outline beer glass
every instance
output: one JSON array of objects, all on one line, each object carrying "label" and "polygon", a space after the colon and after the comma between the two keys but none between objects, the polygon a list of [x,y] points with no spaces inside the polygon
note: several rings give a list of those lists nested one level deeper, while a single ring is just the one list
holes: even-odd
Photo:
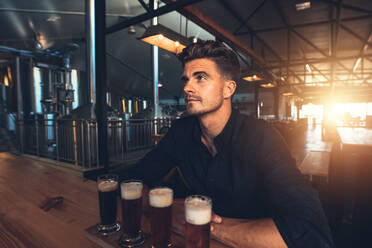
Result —
[{"label": "beer glass", "polygon": [[152,238],[152,248],[166,248],[171,247],[170,238],[171,232],[172,214],[173,194],[173,190],[169,188],[165,187],[153,188],[149,193],[150,215],[151,230]]},{"label": "beer glass", "polygon": [[209,248],[210,230],[210,226],[212,211],[212,202],[210,198],[205,196],[199,195],[193,195],[185,198],[185,210],[186,230],[185,234],[186,238],[186,248]]},{"label": "beer glass", "polygon": [[100,217],[100,223],[97,227],[98,233],[105,235],[111,234],[117,231],[119,231],[120,227],[116,220],[117,218],[117,200],[118,180],[118,176],[111,174],[105,174],[97,178],[97,182],[99,203]]},{"label": "beer glass", "polygon": [[122,213],[122,225],[123,233],[119,241],[120,245],[123,247],[135,247],[139,246],[143,244],[145,240],[143,235],[140,229],[141,224],[142,210],[142,192],[143,186],[142,181],[136,180],[129,180],[121,183],[121,191]]}]

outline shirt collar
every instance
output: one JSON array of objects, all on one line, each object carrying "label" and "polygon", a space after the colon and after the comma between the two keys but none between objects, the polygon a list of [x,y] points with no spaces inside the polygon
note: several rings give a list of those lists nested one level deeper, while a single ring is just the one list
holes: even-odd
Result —
[{"label": "shirt collar", "polygon": [[[234,127],[238,116],[240,111],[233,109],[227,123],[219,135],[215,136],[214,143],[218,152],[222,150],[224,145],[229,144],[231,143],[233,136]],[[202,143],[201,140],[201,133],[200,124],[197,118],[195,118],[195,123],[194,127],[193,136],[194,141],[198,143]]]}]

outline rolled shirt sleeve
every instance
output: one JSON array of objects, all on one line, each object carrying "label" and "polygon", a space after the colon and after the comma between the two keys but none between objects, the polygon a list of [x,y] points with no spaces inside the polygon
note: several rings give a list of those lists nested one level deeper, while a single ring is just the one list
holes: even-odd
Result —
[{"label": "rolled shirt sleeve", "polygon": [[289,248],[295,247],[308,248],[320,247],[325,248],[332,247],[333,243],[328,223],[324,213],[317,193],[312,187],[309,182],[299,171],[296,167],[295,161],[292,157],[286,144],[280,134],[274,128],[268,127],[264,130],[263,138],[261,141],[260,166],[262,175],[261,185],[262,183],[264,201],[267,209],[272,217],[282,237]]}]

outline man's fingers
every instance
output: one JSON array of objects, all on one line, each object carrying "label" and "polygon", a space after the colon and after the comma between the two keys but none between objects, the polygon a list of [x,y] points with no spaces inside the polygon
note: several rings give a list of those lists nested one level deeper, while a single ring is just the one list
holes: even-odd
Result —
[{"label": "man's fingers", "polygon": [[212,222],[220,224],[218,223],[222,223],[222,218],[219,216],[213,213],[212,216]]}]

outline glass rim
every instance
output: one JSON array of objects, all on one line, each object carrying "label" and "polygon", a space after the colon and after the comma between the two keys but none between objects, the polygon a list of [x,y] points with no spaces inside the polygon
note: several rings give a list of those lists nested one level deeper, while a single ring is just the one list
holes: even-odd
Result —
[{"label": "glass rim", "polygon": [[166,186],[156,186],[158,187],[151,188],[149,191],[149,195],[155,190],[160,189],[164,189],[169,190],[169,192],[173,194],[174,191],[172,191],[174,190]]},{"label": "glass rim", "polygon": [[192,199],[197,198],[202,200],[208,203],[212,204],[212,200],[211,197],[203,195],[199,195],[198,194],[194,195],[191,195],[186,197],[185,200],[185,204]]},{"label": "glass rim", "polygon": [[117,182],[119,177],[117,174],[111,173],[105,173],[107,174],[102,174],[98,176],[97,177],[97,181],[99,180],[103,180],[108,179],[106,180],[112,179],[110,180],[115,179]]},{"label": "glass rim", "polygon": [[143,184],[144,184],[142,180],[136,179],[127,179],[129,180],[124,180],[120,182],[120,185],[133,182],[137,182]]}]

